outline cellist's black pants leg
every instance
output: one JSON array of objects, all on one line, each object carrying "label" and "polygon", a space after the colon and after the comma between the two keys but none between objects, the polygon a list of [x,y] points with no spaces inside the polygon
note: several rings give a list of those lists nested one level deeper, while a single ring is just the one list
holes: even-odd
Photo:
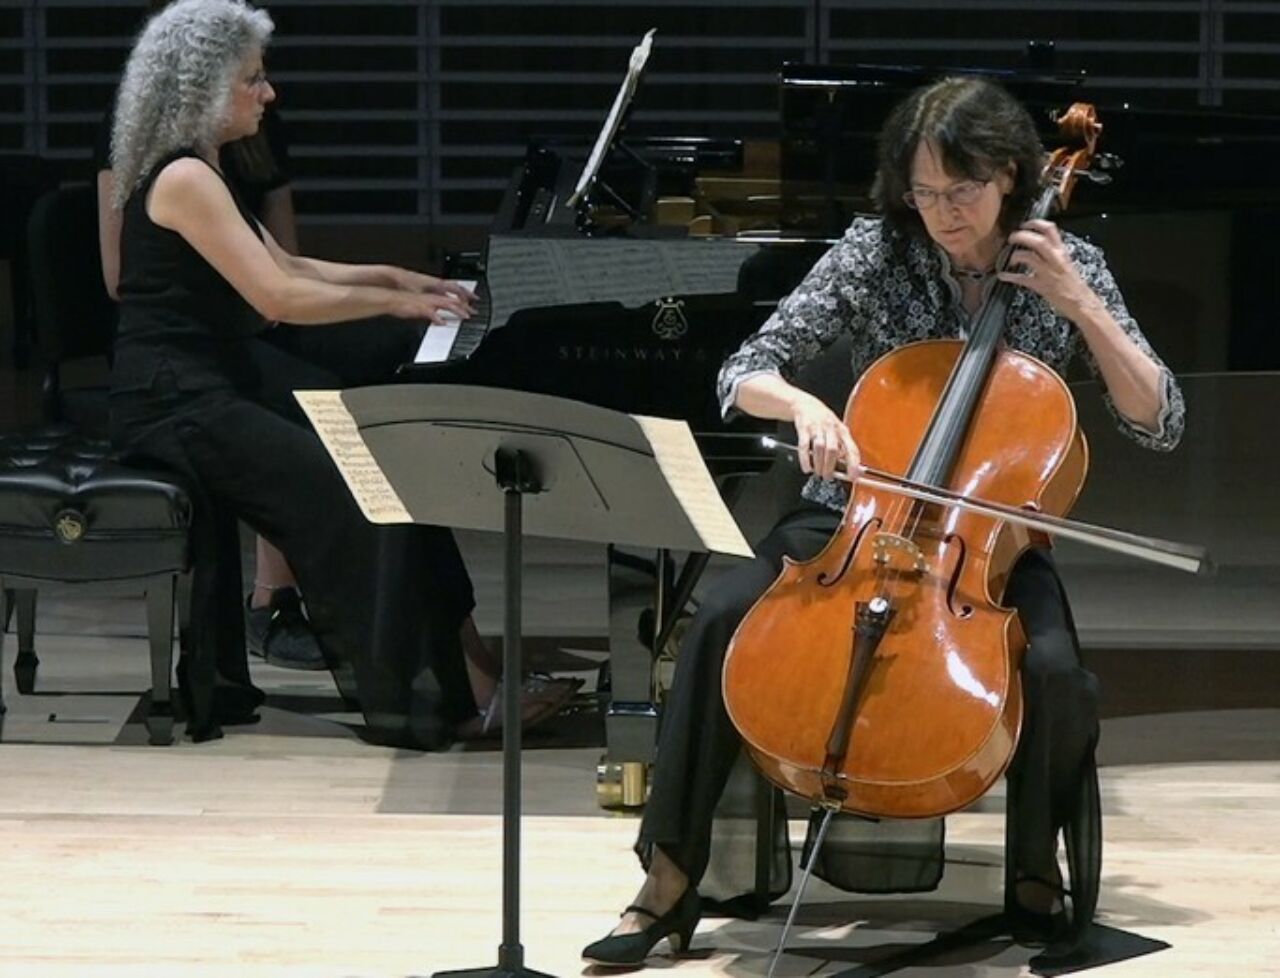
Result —
[{"label": "cellist's black pants leg", "polygon": [[653,845],[658,845],[696,886],[708,864],[713,814],[739,752],[741,741],[726,712],[721,690],[721,673],[726,649],[739,623],[780,572],[783,554],[802,560],[818,554],[838,525],[838,514],[812,506],[785,517],[756,548],[757,556],[718,579],[695,615],[682,642],[672,686],[663,709],[650,798],[646,807],[635,851],[647,869]]},{"label": "cellist's black pants leg", "polygon": [[1050,557],[1043,551],[1028,551],[1016,566],[1006,589],[1005,604],[1017,609],[1029,643],[1021,670],[1025,707],[1022,735],[1008,774],[1014,878],[1054,876],[1058,834],[1073,811],[1085,766],[1092,754],[1098,735],[1098,684],[1095,676],[1082,667],[1076,634],[1068,602]]}]

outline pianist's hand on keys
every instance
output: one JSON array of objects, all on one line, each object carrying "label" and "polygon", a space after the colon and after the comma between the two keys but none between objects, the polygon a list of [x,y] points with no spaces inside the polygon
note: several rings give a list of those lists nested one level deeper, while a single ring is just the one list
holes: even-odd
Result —
[{"label": "pianist's hand on keys", "polygon": [[476,297],[473,290],[475,282],[470,283],[438,278],[411,270],[389,265],[388,270],[392,275],[393,287],[412,292],[453,296],[463,302],[468,313],[474,313]]},{"label": "pianist's hand on keys", "polygon": [[379,269],[388,286],[404,294],[393,314],[400,318],[424,319],[433,324],[456,323],[471,316],[475,310],[475,296],[468,286],[458,282],[436,278],[425,274],[394,266],[383,266]]},{"label": "pianist's hand on keys", "polygon": [[471,318],[465,325],[460,318],[445,311],[426,331],[413,362],[420,364],[439,363],[468,357],[473,353],[485,336],[489,322],[489,303],[486,291],[477,296],[475,292],[478,283],[473,281],[455,283],[475,299]]},{"label": "pianist's hand on keys", "polygon": [[455,323],[470,316],[470,310],[463,300],[451,294],[411,292],[396,290],[389,313],[398,318],[414,320],[425,320],[432,324],[447,323]]}]

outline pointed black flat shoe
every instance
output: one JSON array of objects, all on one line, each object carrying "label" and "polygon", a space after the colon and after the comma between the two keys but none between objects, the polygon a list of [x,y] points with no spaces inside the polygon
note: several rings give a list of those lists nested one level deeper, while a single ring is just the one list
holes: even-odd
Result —
[{"label": "pointed black flat shoe", "polygon": [[687,951],[701,915],[700,899],[694,887],[690,886],[667,912],[658,916],[648,909],[634,905],[627,908],[623,913],[633,912],[653,918],[653,923],[641,931],[629,934],[608,936],[585,947],[582,953],[583,960],[599,965],[612,966],[630,966],[643,964],[655,945],[664,938],[668,939],[673,952],[679,954]]},{"label": "pointed black flat shoe", "polygon": [[1070,925],[1067,913],[1061,910],[1050,913],[1037,913],[1018,906],[1005,913],[1013,941],[1020,946],[1031,948],[1045,948],[1058,944],[1070,934]]},{"label": "pointed black flat shoe", "polygon": [[1061,883],[1035,876],[1027,876],[1017,881],[1018,885],[1027,882],[1038,883],[1051,891],[1056,908],[1048,912],[1032,910],[1017,902],[1016,895],[1005,909],[1005,916],[1014,942],[1025,947],[1047,947],[1057,944],[1068,936],[1071,930],[1070,923],[1064,904],[1070,893]]}]

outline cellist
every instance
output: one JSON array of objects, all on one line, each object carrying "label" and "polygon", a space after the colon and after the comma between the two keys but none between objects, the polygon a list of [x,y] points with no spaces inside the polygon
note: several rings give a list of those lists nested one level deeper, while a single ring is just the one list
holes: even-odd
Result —
[{"label": "cellist", "polygon": [[[718,391],[723,411],[789,422],[796,428],[801,468],[810,475],[798,506],[758,544],[756,558],[718,579],[685,634],[663,716],[649,798],[635,848],[647,877],[613,933],[583,949],[584,959],[601,964],[638,965],[664,937],[677,953],[686,949],[701,914],[697,888],[707,867],[713,814],[741,745],[724,707],[720,680],[725,651],[739,623],[780,572],[784,555],[807,560],[819,552],[837,528],[847,495],[836,466],[856,473],[860,451],[841,418],[815,397],[791,384],[799,369],[841,336],[849,336],[855,380],[876,358],[910,341],[962,337],[997,279],[1017,286],[1006,320],[1004,342],[1060,372],[1079,354],[1096,377],[1119,429],[1146,448],[1169,452],[1180,440],[1186,412],[1178,385],[1131,317],[1099,248],[1043,220],[1023,221],[1039,191],[1045,153],[1030,115],[1004,88],[978,78],[949,78],[913,92],[893,110],[878,136],[878,171],[872,191],[879,217],[859,217],[770,318],[721,368]],[[1050,941],[1063,926],[1063,881],[1057,864],[1058,834],[1074,803],[1098,737],[1097,679],[1082,667],[1069,605],[1048,551],[1032,548],[1014,567],[1002,603],[1016,609],[1029,641],[1021,672],[1026,716],[1009,773],[1014,893],[1006,895],[1019,940],[1031,944]],[[1011,247],[1007,271],[996,272],[997,256]]]}]

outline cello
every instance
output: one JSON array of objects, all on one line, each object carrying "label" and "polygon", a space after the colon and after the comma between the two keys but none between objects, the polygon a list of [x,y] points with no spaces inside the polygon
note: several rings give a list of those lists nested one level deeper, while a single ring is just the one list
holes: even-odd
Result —
[{"label": "cello", "polygon": [[[855,478],[840,526],[820,555],[808,561],[785,560],[782,573],[741,622],[727,651],[722,680],[726,709],[757,766],[769,780],[828,811],[817,841],[835,810],[871,817],[926,818],[956,812],[984,794],[1009,765],[1023,720],[1019,665],[1027,643],[1015,612],[999,602],[1016,561],[1041,533],[1061,533],[1197,571],[1208,567],[1202,551],[1074,523],[1064,518],[1083,486],[1089,455],[1071,394],[1059,375],[1032,357],[1003,347],[1001,337],[1014,285],[997,282],[963,340],[926,340],[891,351],[868,368],[851,393],[843,418],[862,451],[865,477]],[[1069,145],[1052,153],[1029,218],[1045,218],[1054,206],[1065,207],[1078,177],[1089,171],[1101,129],[1092,106],[1075,104],[1059,123]],[[997,266],[1005,269],[1011,249],[1006,249]]]}]

